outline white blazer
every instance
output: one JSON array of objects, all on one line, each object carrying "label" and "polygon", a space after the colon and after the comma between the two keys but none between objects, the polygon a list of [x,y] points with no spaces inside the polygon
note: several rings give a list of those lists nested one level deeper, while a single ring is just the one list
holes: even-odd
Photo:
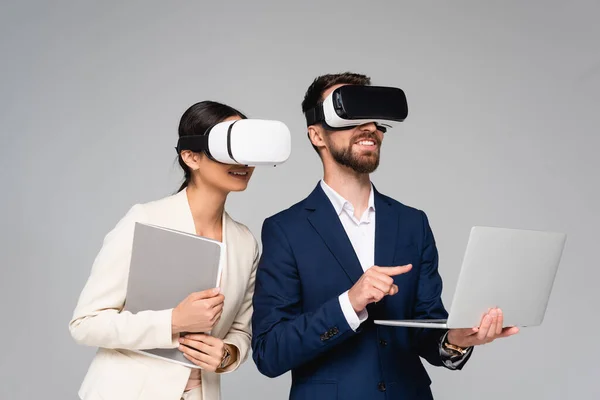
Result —
[{"label": "white blazer", "polygon": [[[188,367],[137,353],[130,350],[148,348],[177,348],[179,335],[172,335],[171,326],[172,309],[143,311],[135,314],[122,310],[124,305],[135,222],[149,223],[191,233],[196,232],[185,189],[178,194],[148,203],[135,205],[129,211],[106,236],[102,247],[93,264],[89,278],[82,291],[69,327],[72,336],[77,343],[99,348],[89,368],[78,393],[81,399],[128,400],[179,400],[184,390],[192,370]],[[238,361],[227,369],[226,373],[236,370],[247,358],[251,339],[251,321],[255,274],[259,256],[257,241],[247,227],[233,220],[228,214],[223,215],[223,241],[226,246],[226,259],[224,260],[221,285],[225,300],[221,318],[212,331],[213,335],[238,348],[239,354]],[[203,400],[220,400],[220,375],[202,370],[202,388]]]}]

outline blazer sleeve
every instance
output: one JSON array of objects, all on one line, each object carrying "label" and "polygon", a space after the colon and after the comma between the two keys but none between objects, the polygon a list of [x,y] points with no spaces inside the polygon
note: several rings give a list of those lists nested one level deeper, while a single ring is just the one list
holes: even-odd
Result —
[{"label": "blazer sleeve", "polygon": [[218,371],[221,373],[228,373],[236,370],[247,359],[251,343],[252,331],[251,326],[251,322],[253,311],[252,300],[254,292],[256,272],[259,258],[259,252],[258,243],[254,239],[254,256],[252,268],[246,292],[240,308],[235,317],[231,327],[223,340],[226,343],[235,346],[238,351],[238,357],[236,361],[226,368]]},{"label": "blazer sleeve", "polygon": [[257,271],[254,299],[253,336],[252,341],[253,359],[259,371],[265,376],[275,377],[314,359],[355,334],[349,325],[342,311],[338,296],[333,297],[316,309],[307,312],[302,309],[302,292],[301,283],[294,255],[284,232],[275,220],[267,219],[263,225],[262,234],[263,250]]},{"label": "blazer sleeve", "polygon": [[71,335],[77,343],[97,347],[135,350],[161,348],[177,348],[178,335],[172,335],[172,309],[143,311],[134,314],[123,310],[125,301],[132,247],[135,222],[145,220],[146,216],[141,205],[135,205],[129,211],[105,237],[101,249],[95,259],[88,279],[81,293],[69,325]]},{"label": "blazer sleeve", "polygon": [[[419,279],[417,291],[417,298],[415,306],[415,319],[446,319],[448,314],[442,302],[441,296],[443,287],[441,277],[438,271],[438,253],[434,237],[425,213],[421,211],[423,230],[423,244],[421,254],[421,262]],[[444,365],[440,352],[440,340],[447,330],[439,329],[418,328],[414,332],[417,342],[418,351],[420,356],[424,358],[431,364],[436,366],[440,366]]]}]

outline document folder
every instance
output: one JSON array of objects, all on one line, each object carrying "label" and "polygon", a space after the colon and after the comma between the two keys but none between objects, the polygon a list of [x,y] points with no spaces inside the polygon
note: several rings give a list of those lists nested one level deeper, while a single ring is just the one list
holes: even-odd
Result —
[{"label": "document folder", "polygon": [[[203,237],[162,227],[137,222],[135,227],[126,298],[124,309],[132,313],[148,310],[155,311],[174,308],[191,293],[219,287],[222,268],[222,260],[225,247],[223,243]],[[200,368],[185,358],[180,350],[175,349],[144,349],[136,352],[195,368]]]}]

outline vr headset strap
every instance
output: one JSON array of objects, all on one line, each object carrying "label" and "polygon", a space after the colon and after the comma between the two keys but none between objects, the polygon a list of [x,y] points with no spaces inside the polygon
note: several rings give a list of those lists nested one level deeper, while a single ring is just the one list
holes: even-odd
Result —
[{"label": "vr headset strap", "polygon": [[176,148],[178,153],[184,150],[190,150],[196,152],[208,151],[208,135],[191,135],[189,136],[183,136],[178,139],[178,144]]},{"label": "vr headset strap", "polygon": [[308,126],[315,124],[315,123],[323,121],[324,119],[323,107],[322,104],[318,104],[317,106],[311,109],[307,110],[305,114],[307,123],[307,127]]},{"label": "vr headset strap", "polygon": [[[212,159],[208,145],[211,126],[204,135],[195,135],[183,136],[178,139],[178,143],[176,148],[177,154],[184,150],[189,150],[195,152],[204,152]],[[227,151],[230,158],[237,163],[237,161],[233,156],[231,145],[231,134],[233,125],[239,121],[235,121],[229,125],[227,133]]]}]

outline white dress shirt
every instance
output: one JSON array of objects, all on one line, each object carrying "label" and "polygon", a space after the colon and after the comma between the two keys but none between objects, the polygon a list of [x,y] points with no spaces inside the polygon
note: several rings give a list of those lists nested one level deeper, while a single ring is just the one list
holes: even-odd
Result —
[{"label": "white dress shirt", "polygon": [[[371,184],[371,189],[367,208],[359,220],[354,215],[354,208],[352,204],[336,192],[321,179],[321,186],[327,196],[330,200],[343,226],[364,271],[365,271],[374,265],[375,233],[375,217],[374,190]],[[354,331],[367,319],[368,315],[366,308],[358,314],[353,309],[348,296],[348,290],[339,296],[340,304],[344,315],[349,325]]]}]

